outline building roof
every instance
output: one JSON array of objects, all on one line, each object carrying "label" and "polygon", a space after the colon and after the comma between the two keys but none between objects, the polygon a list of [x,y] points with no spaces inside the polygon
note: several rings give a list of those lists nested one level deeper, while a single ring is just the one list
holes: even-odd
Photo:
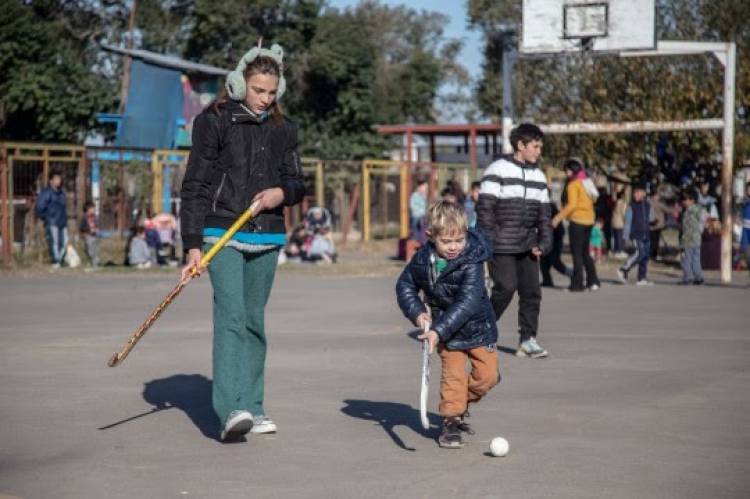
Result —
[{"label": "building roof", "polygon": [[107,51],[124,55],[129,55],[134,58],[140,59],[145,62],[164,67],[176,69],[190,73],[198,73],[216,76],[224,76],[228,74],[230,70],[208,65],[193,62],[178,58],[140,49],[127,49],[104,44],[100,46]]}]

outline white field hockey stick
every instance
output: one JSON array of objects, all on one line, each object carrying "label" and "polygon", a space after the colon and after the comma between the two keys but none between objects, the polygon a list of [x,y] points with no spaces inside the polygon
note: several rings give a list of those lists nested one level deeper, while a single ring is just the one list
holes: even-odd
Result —
[{"label": "white field hockey stick", "polygon": [[[421,423],[424,429],[428,430],[430,426],[427,414],[427,406],[429,390],[429,382],[430,374],[429,357],[430,351],[429,341],[426,339],[422,341],[422,353],[421,376],[420,407],[420,415]],[[430,323],[425,321],[423,328],[425,335],[430,329]]]}]

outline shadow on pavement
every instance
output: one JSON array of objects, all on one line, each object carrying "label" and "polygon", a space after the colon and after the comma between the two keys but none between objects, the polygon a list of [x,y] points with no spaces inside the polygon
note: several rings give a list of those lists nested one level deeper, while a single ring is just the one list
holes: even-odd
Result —
[{"label": "shadow on pavement", "polygon": [[421,425],[419,411],[411,406],[402,403],[347,399],[343,401],[346,405],[340,411],[351,417],[372,421],[381,426],[397,446],[404,450],[415,451],[415,449],[407,446],[393,429],[398,426],[403,426],[430,439],[437,440],[441,419],[438,414],[428,413],[428,417],[430,421],[430,430],[424,430]]},{"label": "shadow on pavement", "polygon": [[215,440],[219,439],[220,424],[212,406],[212,381],[202,375],[196,374],[187,375],[181,374],[165,378],[157,379],[145,383],[142,395],[145,401],[153,406],[151,410],[99,428],[99,430],[105,430],[163,410],[175,408],[184,412],[204,436]]},{"label": "shadow on pavement", "polygon": [[517,349],[515,348],[503,346],[499,344],[497,344],[497,348],[498,352],[500,352],[514,356],[516,356],[516,353]]}]

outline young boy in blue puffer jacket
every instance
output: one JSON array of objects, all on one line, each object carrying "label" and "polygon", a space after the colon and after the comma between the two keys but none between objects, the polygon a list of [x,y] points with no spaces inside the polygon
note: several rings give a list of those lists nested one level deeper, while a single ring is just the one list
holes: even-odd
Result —
[{"label": "young boy in blue puffer jacket", "polygon": [[[438,442],[441,447],[458,448],[463,446],[461,431],[471,432],[466,420],[468,404],[478,402],[499,380],[496,345],[498,335],[494,313],[485,288],[484,263],[492,257],[490,244],[481,234],[468,229],[467,215],[462,207],[451,202],[439,201],[430,206],[428,217],[428,243],[417,252],[401,274],[396,287],[398,303],[405,316],[422,329],[428,323],[431,329],[417,338],[429,340],[430,353],[436,346],[442,362],[439,414],[443,417],[442,430]],[[472,365],[471,373],[466,373],[465,369],[467,358]],[[421,290],[427,305],[418,296]]]}]

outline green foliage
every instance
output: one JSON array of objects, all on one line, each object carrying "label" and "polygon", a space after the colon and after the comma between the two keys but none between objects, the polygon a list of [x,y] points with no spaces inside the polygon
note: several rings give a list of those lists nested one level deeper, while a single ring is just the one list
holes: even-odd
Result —
[{"label": "green foliage", "polygon": [[[282,103],[285,110],[300,125],[303,154],[346,159],[380,155],[392,140],[373,133],[374,124],[410,121],[429,122],[436,120],[437,89],[445,82],[467,82],[466,70],[456,61],[461,42],[443,39],[443,28],[449,20],[442,15],[401,7],[390,7],[373,0],[362,1],[357,7],[341,10],[330,8],[325,0],[221,0],[138,0],[134,46],[222,67],[233,68],[240,57],[263,37],[266,46],[276,42],[286,49],[285,68],[289,89]],[[123,45],[127,38],[127,24],[132,0],[42,0],[31,3],[18,0],[1,0],[0,21],[0,136],[20,139],[78,141],[92,128],[95,113],[116,110],[122,58],[97,51],[96,42]]]},{"label": "green foliage", "polygon": [[94,124],[94,114],[113,105],[112,83],[93,70],[96,61],[97,53],[90,40],[92,15],[85,11],[70,15],[64,2],[39,1],[29,5],[15,0],[1,0],[0,5],[0,82],[0,137],[13,139],[55,141],[79,141]]},{"label": "green foliage", "polygon": [[365,1],[355,8],[342,11],[325,7],[325,2],[295,0],[263,1],[252,4],[239,0],[227,1],[218,6],[212,2],[196,0],[194,13],[194,22],[186,53],[189,58],[200,57],[203,62],[230,67],[262,36],[267,44],[278,42],[285,48],[287,77],[290,90],[284,98],[283,104],[289,115],[300,124],[303,154],[339,158],[358,158],[381,154],[391,140],[373,134],[372,125],[408,121],[434,121],[437,90],[443,81],[460,74],[463,69],[455,61],[457,50],[456,41],[443,42],[442,31],[448,20],[443,16],[401,7],[388,7],[373,1]]},{"label": "green foliage", "polygon": [[[679,56],[628,59],[598,55],[594,57],[576,55],[543,59],[520,59],[514,70],[514,102],[516,119],[524,118],[539,122],[670,120],[722,117],[723,67],[711,56]],[[750,156],[750,66],[746,62],[750,56],[750,13],[744,0],[657,0],[657,40],[736,41],[738,52],[736,91],[736,165]],[[591,134],[587,135],[550,137],[544,156],[556,163],[569,154],[581,155],[593,163],[618,166],[629,173],[635,173],[640,167],[640,160],[647,151],[653,153],[659,134]],[[499,22],[509,23],[520,29],[521,0],[469,0],[470,21],[485,34],[486,54],[483,78],[478,85],[478,103],[487,116],[498,117],[501,113],[501,84],[502,54],[496,32]],[[671,134],[671,142],[679,159],[690,157],[699,160],[710,160],[721,149],[720,136],[717,132],[681,132]]]}]

